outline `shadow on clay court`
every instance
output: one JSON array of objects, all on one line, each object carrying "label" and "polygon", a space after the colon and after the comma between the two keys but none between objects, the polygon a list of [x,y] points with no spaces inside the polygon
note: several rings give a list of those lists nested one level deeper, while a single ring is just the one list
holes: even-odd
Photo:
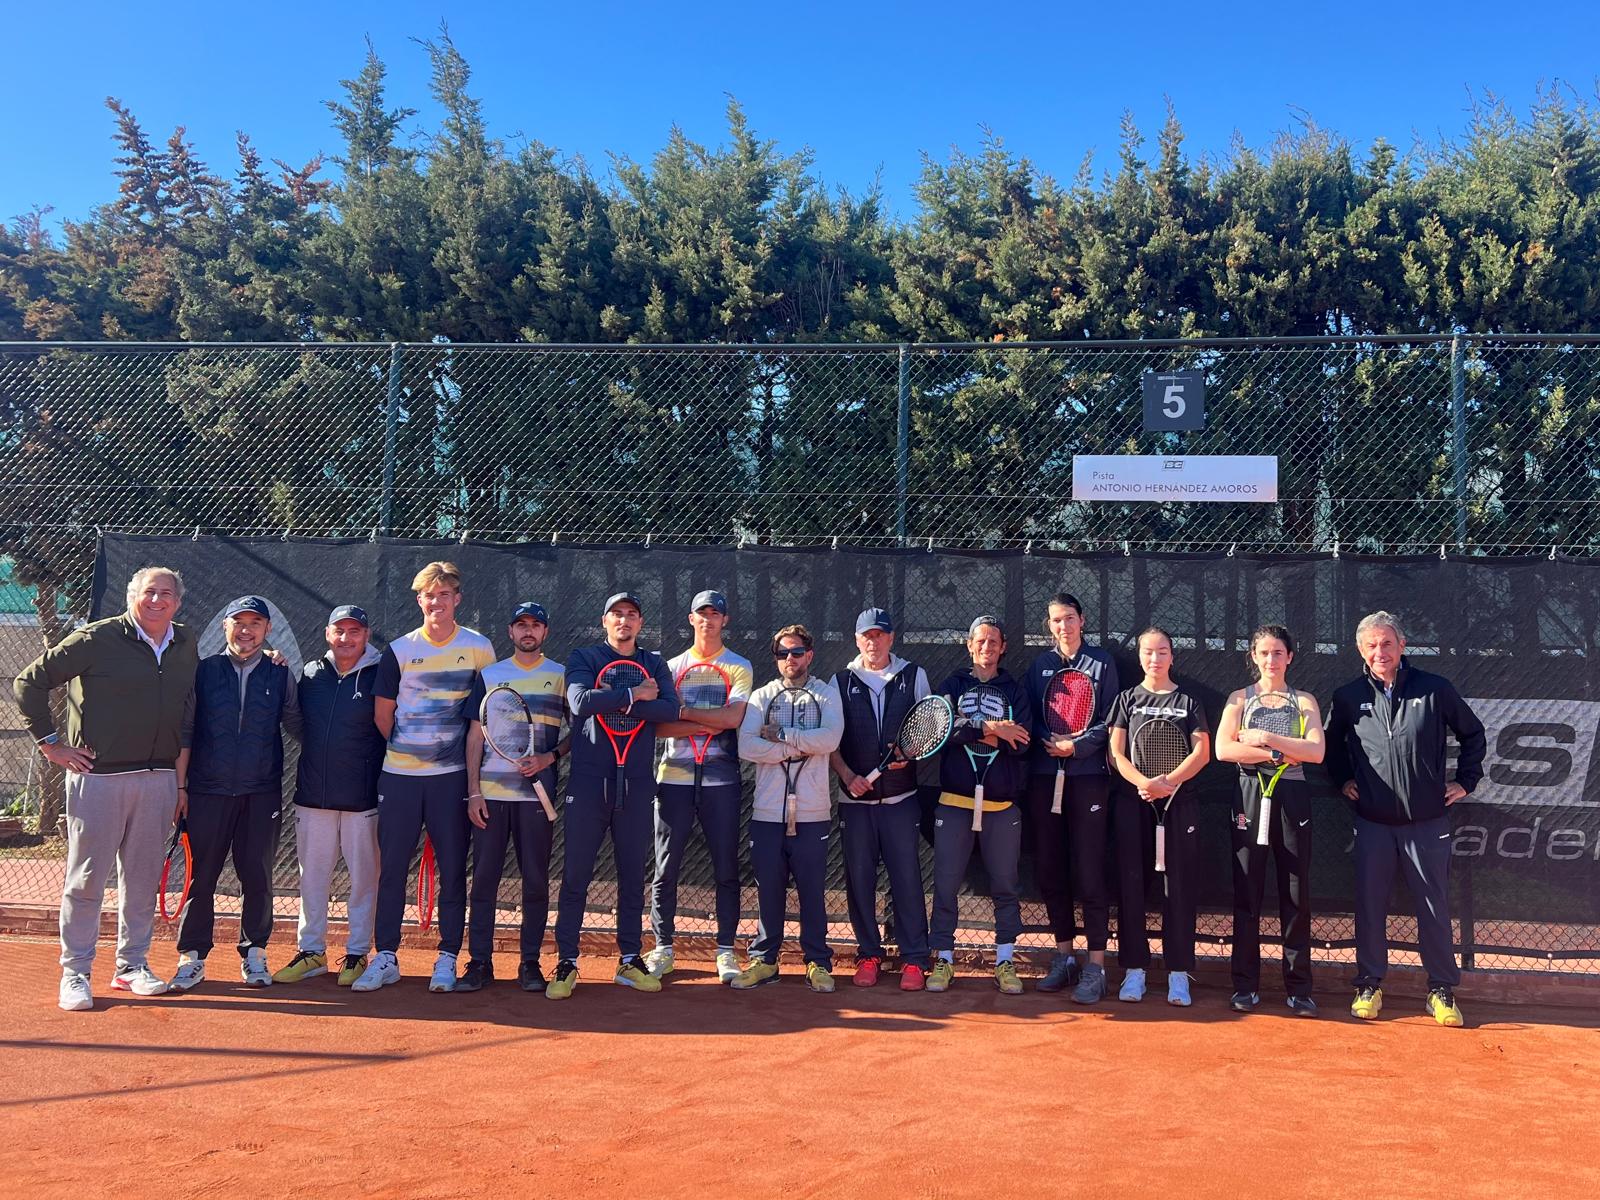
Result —
[{"label": "shadow on clay court", "polygon": [[[279,1083],[289,1077],[314,1075],[370,1065],[412,1063],[468,1051],[505,1046],[528,1041],[526,1037],[508,1037],[490,1041],[477,1041],[457,1047],[413,1052],[363,1053],[309,1052],[294,1048],[276,1050],[235,1047],[169,1046],[66,1042],[47,1040],[0,1040],[0,1048],[42,1051],[84,1051],[96,1055],[125,1053],[135,1055],[170,1054],[188,1059],[193,1057],[246,1058],[287,1060],[285,1066],[248,1073],[235,1072],[198,1078],[166,1079],[146,1076],[142,1082],[122,1084],[115,1091],[120,1096],[180,1091],[185,1089],[268,1081]],[[107,1094],[103,1088],[98,1090],[0,1099],[0,1110],[41,1104],[103,1099]],[[317,1061],[304,1065],[292,1065],[309,1058]]]},{"label": "shadow on clay court", "polygon": [[[674,1036],[765,1037],[827,1028],[863,1032],[933,1033],[981,1024],[1016,1023],[1068,1026],[1084,1019],[1142,1024],[1173,1022],[1191,1025],[1280,1018],[1266,1011],[1245,1018],[1227,1009],[1225,998],[1200,992],[1193,1007],[1183,1009],[1166,1004],[1164,982],[1159,977],[1142,1004],[1121,1003],[1113,999],[1081,1008],[1064,996],[1047,996],[1029,991],[1020,996],[1001,996],[986,976],[959,977],[950,991],[942,994],[900,992],[893,975],[873,989],[855,988],[843,977],[833,995],[811,993],[798,968],[784,971],[778,982],[742,993],[720,985],[712,971],[678,968],[658,995],[641,995],[611,982],[609,970],[585,959],[576,993],[566,1001],[554,1002],[502,978],[479,993],[428,993],[423,976],[410,976],[373,994],[352,994],[327,976],[264,990],[209,982],[184,995],[143,999],[121,996],[97,997],[96,1012],[123,1006],[160,1006],[175,1010],[201,1008],[229,1014],[263,1013],[375,1021],[431,1021],[480,1024],[553,1033],[601,1033],[617,1036]],[[1282,1020],[1298,1020],[1284,1011]]]}]

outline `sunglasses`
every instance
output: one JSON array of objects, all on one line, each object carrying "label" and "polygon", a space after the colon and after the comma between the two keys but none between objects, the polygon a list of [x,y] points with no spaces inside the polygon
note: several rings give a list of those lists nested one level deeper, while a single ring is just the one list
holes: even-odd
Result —
[{"label": "sunglasses", "polygon": [[797,658],[811,652],[810,648],[803,647],[781,648],[774,650],[774,658],[778,660],[793,657]]}]

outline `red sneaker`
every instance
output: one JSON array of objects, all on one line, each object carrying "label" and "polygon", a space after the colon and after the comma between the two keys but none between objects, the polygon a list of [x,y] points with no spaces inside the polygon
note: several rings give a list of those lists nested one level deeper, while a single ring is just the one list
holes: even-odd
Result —
[{"label": "red sneaker", "polygon": [[917,991],[924,990],[926,982],[926,972],[920,967],[914,964],[907,964],[902,969],[900,988],[905,991]]},{"label": "red sneaker", "polygon": [[859,961],[853,977],[854,986],[865,987],[875,986],[879,980],[881,959],[874,957],[867,957]]}]

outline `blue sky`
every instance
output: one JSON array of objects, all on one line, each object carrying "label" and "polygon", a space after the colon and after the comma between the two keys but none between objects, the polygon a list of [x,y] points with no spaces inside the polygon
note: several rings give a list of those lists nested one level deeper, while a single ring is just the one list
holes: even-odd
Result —
[{"label": "blue sky", "polygon": [[890,212],[909,217],[923,152],[944,160],[953,146],[975,152],[987,126],[1043,170],[1069,180],[1087,150],[1111,166],[1124,109],[1153,135],[1171,96],[1194,154],[1225,155],[1235,131],[1259,147],[1308,116],[1363,148],[1381,134],[1402,147],[1461,134],[1472,94],[1497,93],[1525,115],[1542,84],[1558,80],[1595,102],[1600,5],[1583,3],[1301,6],[1293,17],[1282,4],[1078,4],[818,3],[812,5],[591,3],[281,3],[233,13],[218,4],[111,4],[95,1],[72,6],[70,25],[44,4],[13,5],[4,21],[9,47],[0,90],[0,221],[40,204],[54,207],[53,220],[80,217],[115,194],[108,94],[127,102],[158,143],[181,123],[213,170],[232,174],[234,130],[245,129],[266,156],[297,163],[340,146],[321,101],[338,96],[338,80],[358,72],[369,34],[390,70],[390,104],[418,107],[417,128],[432,118],[425,51],[409,39],[433,36],[442,17],[469,64],[493,134],[539,139],[608,172],[608,151],[647,161],[675,123],[698,142],[721,142],[727,93],[742,102],[756,132],[789,150],[810,146],[820,178],[860,193],[879,172]]}]

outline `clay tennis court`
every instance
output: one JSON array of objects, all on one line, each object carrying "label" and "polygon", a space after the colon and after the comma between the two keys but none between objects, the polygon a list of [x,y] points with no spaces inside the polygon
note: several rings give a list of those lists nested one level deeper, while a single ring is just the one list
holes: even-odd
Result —
[{"label": "clay tennis court", "polygon": [[[351,995],[327,977],[254,992],[237,983],[225,945],[211,959],[217,978],[178,1000],[107,994],[111,947],[101,944],[94,1012],[67,1014],[55,1008],[56,946],[51,940],[0,941],[8,1008],[0,1050],[5,1135],[0,1167],[8,1196],[199,1196],[330,1189],[361,1196],[1002,1196],[1495,1195],[1580,1196],[1600,1185],[1600,1136],[1595,1127],[1600,1016],[1591,1009],[1494,1007],[1462,993],[1470,1028],[1441,1030],[1399,995],[1375,1026],[1340,1016],[1343,988],[1325,976],[1325,1017],[1312,1023],[1265,1009],[1249,1018],[1230,1014],[1222,988],[1201,986],[1188,1012],[1167,1007],[1158,988],[1139,1006],[1107,1002],[1088,1010],[1042,994],[1002,998],[983,977],[963,979],[945,996],[842,986],[834,996],[812,995],[795,975],[751,993],[732,993],[703,968],[680,969],[661,995],[643,996],[609,984],[608,960],[586,957],[577,996],[558,1005],[500,982],[480,994],[428,995],[420,977],[432,955],[406,950],[402,985],[368,996]],[[152,966],[165,974],[176,962],[171,943],[157,942]],[[496,973],[514,977],[515,957],[500,955]]]}]

